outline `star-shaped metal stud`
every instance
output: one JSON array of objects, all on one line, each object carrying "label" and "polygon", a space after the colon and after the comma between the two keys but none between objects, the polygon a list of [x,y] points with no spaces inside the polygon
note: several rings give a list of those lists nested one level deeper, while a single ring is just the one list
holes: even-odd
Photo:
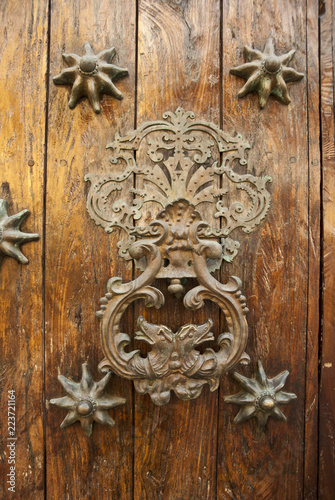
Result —
[{"label": "star-shaped metal stud", "polygon": [[123,398],[106,394],[106,387],[112,376],[112,372],[108,372],[103,379],[98,382],[94,382],[87,363],[82,364],[82,377],[79,383],[74,382],[61,374],[58,379],[66,391],[68,395],[60,398],[50,400],[50,403],[57,405],[59,407],[67,409],[69,412],[59,427],[64,428],[78,421],[79,421],[86,435],[90,436],[92,433],[93,422],[114,426],[115,422],[110,416],[107,410],[114,407],[125,404],[126,400]]},{"label": "star-shaped metal stud", "polygon": [[35,233],[25,233],[20,231],[20,227],[23,222],[31,213],[27,210],[23,210],[17,214],[8,217],[7,208],[7,202],[1,198],[0,203],[0,266],[4,257],[7,256],[11,257],[23,264],[28,264],[28,260],[19,249],[20,245],[39,239],[39,234]]},{"label": "star-shaped metal stud", "polygon": [[258,426],[262,430],[265,426],[269,417],[272,416],[282,421],[286,422],[286,417],[278,407],[298,397],[294,394],[281,391],[284,385],[289,372],[285,371],[272,379],[268,379],[265,373],[261,362],[258,360],[258,369],[254,378],[249,379],[235,372],[234,375],[235,379],[239,381],[244,390],[234,395],[224,397],[224,401],[228,403],[238,404],[242,407],[234,420],[234,423],[239,423],[254,417],[257,419]]},{"label": "star-shaped metal stud", "polygon": [[62,54],[63,60],[69,67],[65,69],[58,75],[53,78],[54,84],[71,84],[72,88],[69,102],[69,106],[72,110],[83,95],[88,97],[95,113],[100,113],[100,94],[108,94],[120,100],[124,97],[121,92],[117,89],[112,80],[128,75],[128,70],[123,68],[118,67],[110,63],[115,55],[115,48],[103,50],[99,54],[95,55],[89,43],[85,42],[85,55],[81,57],[75,54]]},{"label": "star-shaped metal stud", "polygon": [[230,70],[231,74],[245,79],[247,81],[243,88],[238,92],[238,97],[243,97],[247,94],[254,91],[258,92],[260,108],[264,108],[271,93],[285,104],[290,104],[290,99],[286,83],[300,80],[305,76],[287,65],[292,59],[296,50],[292,50],[286,54],[277,57],[274,51],[273,40],[269,38],[264,48],[264,52],[245,46],[244,51],[245,58],[247,62]]}]

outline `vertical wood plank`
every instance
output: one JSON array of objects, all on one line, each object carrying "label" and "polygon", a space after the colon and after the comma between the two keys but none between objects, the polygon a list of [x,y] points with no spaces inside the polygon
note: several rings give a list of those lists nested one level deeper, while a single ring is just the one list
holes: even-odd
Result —
[{"label": "vertical wood plank", "polygon": [[309,190],[309,213],[308,288],[308,317],[306,345],[306,389],[305,412],[305,463],[304,500],[317,499],[318,447],[318,384],[319,356],[320,290],[320,239],[321,195],[320,189],[321,177],[320,134],[319,85],[319,33],[318,6],[316,2],[307,0],[307,63],[308,121]]},{"label": "vertical wood plank", "polygon": [[335,196],[335,142],[334,105],[334,29],[335,25],[334,10],[334,2],[327,0],[321,6],[320,28],[321,36],[320,68],[321,82],[321,118],[322,164],[323,178],[322,182],[323,206],[323,235],[324,239],[322,252],[323,266],[322,339],[321,362],[321,374],[319,399],[319,498],[326,500],[333,498],[335,486],[334,468],[335,464],[334,432],[335,426],[335,416],[334,412],[335,404],[335,346],[334,333],[335,325],[334,314],[335,292],[335,212],[334,208]]},{"label": "vertical wood plank", "polygon": [[[53,0],[51,16],[50,78],[60,73],[64,66],[61,57],[63,52],[83,55],[85,40],[90,43],[95,53],[114,46],[117,52],[112,64],[128,68],[129,76],[117,81],[117,87],[125,97],[121,102],[109,96],[103,96],[100,115],[95,114],[87,98],[82,98],[73,111],[68,108],[69,86],[57,87],[50,81],[48,152],[46,271],[46,363],[47,371],[46,388],[47,400],[63,395],[64,391],[56,379],[60,373],[78,382],[81,377],[81,363],[88,361],[95,381],[103,377],[96,369],[103,357],[99,336],[99,323],[95,316],[99,300],[105,293],[107,280],[114,275],[120,276],[127,282],[132,276],[131,266],[122,262],[122,269],[116,250],[117,234],[108,235],[91,220],[86,210],[86,196],[89,186],[84,181],[85,174],[107,172],[112,168],[106,146],[114,137],[116,132],[134,128],[135,45],[136,5],[133,0],[122,2],[103,0],[99,2],[77,0],[69,3]],[[116,422],[114,428],[95,424],[91,438],[86,437],[78,422],[62,431],[59,427],[67,412],[54,406],[48,408],[47,447],[47,490],[53,498],[108,498],[131,499],[133,494],[132,465],[133,460],[132,401],[132,384],[115,376],[109,387],[109,393],[126,398],[127,403],[108,412]]]},{"label": "vertical wood plank", "polygon": [[[14,259],[4,258],[0,272],[1,293],[0,310],[1,317],[0,338],[1,363],[0,378],[0,494],[1,498],[44,498],[44,446],[43,423],[43,370],[42,240],[23,245],[22,250],[30,263],[25,267]],[[45,113],[46,92],[45,79],[47,64],[48,4],[43,0],[28,0],[22,3],[13,1],[1,2],[0,8],[2,41],[0,53],[1,65],[0,86],[0,107],[2,111],[0,141],[0,198],[7,200],[8,215],[16,214],[24,209],[30,209],[31,215],[20,227],[25,232],[40,233],[42,239],[43,221],[43,192]],[[15,390],[15,438],[14,463],[7,460],[11,458],[8,437],[8,390]],[[10,466],[15,466],[15,489],[10,491]]]},{"label": "vertical wood plank", "polygon": [[[288,85],[292,103],[288,107],[271,97],[263,110],[259,110],[258,97],[254,92],[239,100],[237,94],[245,82],[229,74],[229,68],[244,63],[243,48],[245,44],[262,50],[268,38],[272,36],[277,54],[288,53],[293,47],[297,50],[291,66],[306,74],[306,8],[303,2],[250,1],[234,2],[228,0],[223,2],[223,122],[242,134],[251,145],[248,171],[257,175],[272,175],[273,181],[269,188],[272,194],[272,204],[266,219],[252,234],[240,237],[241,251],[228,271],[242,279],[248,303],[249,342],[246,349],[252,360],[251,367],[240,367],[237,371],[249,377],[254,373],[257,359],[261,360],[268,376],[272,377],[287,369],[291,372],[284,390],[296,393],[299,399],[282,408],[288,421],[284,423],[269,418],[266,432],[258,435],[253,420],[236,425],[231,422],[238,411],[236,406],[228,406],[220,399],[218,438],[218,499],[303,498],[304,472],[304,423],[308,272],[308,163],[306,79],[296,84]],[[233,394],[240,390],[240,386],[232,380],[224,379],[220,395]]]},{"label": "vertical wood plank", "polygon": [[[138,125],[145,121],[161,119],[162,114],[168,110],[175,111],[179,105],[186,111],[193,110],[197,118],[212,121],[219,124],[220,26],[220,2],[216,0],[205,2],[195,0],[187,1],[154,1],[140,0],[139,5],[138,121]],[[160,407],[155,406],[148,396],[135,396],[135,499],[211,499],[216,497],[216,480],[217,392],[211,394],[206,386],[199,398],[188,402],[179,400],[173,395],[167,405]],[[169,295],[164,284],[160,279],[156,286],[165,291],[166,305],[157,313],[146,310],[141,311],[148,321],[167,325],[175,331],[185,323],[201,323],[211,316],[218,330],[219,309],[208,304],[204,310],[190,313],[184,310],[182,303]]]}]

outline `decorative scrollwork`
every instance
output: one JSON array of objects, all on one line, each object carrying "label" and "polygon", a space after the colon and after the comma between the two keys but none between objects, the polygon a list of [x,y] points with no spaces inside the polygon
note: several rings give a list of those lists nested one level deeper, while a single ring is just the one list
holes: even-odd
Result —
[{"label": "decorative scrollwork", "polygon": [[[91,183],[87,199],[87,209],[93,220],[108,232],[112,232],[117,226],[136,238],[150,231],[147,227],[135,226],[135,222],[141,219],[143,206],[149,203],[164,208],[176,200],[176,194],[196,207],[202,219],[205,210],[208,220],[208,207],[212,211],[213,217],[205,233],[205,237],[222,238],[222,258],[229,261],[233,259],[238,250],[238,242],[227,241],[228,235],[238,227],[249,233],[263,220],[270,206],[270,195],[266,188],[267,183],[272,181],[269,176],[257,177],[250,174],[238,174],[234,170],[236,164],[246,165],[245,151],[250,148],[239,133],[233,138],[211,123],[196,120],[193,111],[185,112],[179,107],[175,113],[169,111],[163,114],[163,120],[145,123],[127,137],[121,137],[117,134],[115,140],[106,147],[113,151],[110,160],[113,165],[124,165],[121,173],[112,172],[100,175],[90,173],[86,175],[85,180]],[[134,201],[118,199],[115,195],[122,195],[124,181],[132,178],[134,187],[136,174],[136,187],[129,189]],[[145,162],[141,165],[137,164],[133,152],[139,150],[143,144],[151,163]],[[232,185],[245,194],[239,201],[231,202],[227,199]],[[120,256],[130,259],[128,249],[133,240],[120,245]],[[217,228],[214,224],[215,218],[221,220]]]},{"label": "decorative scrollwork", "polygon": [[[114,152],[111,161],[116,170],[103,175],[89,174],[84,178],[91,183],[87,199],[87,209],[94,221],[108,232],[121,227],[128,235],[128,240],[119,242],[119,253],[126,259],[133,259],[143,274],[127,284],[117,277],[109,279],[106,294],[100,301],[101,340],[105,358],[100,364],[101,371],[111,371],[133,381],[137,391],[142,394],[148,394],[157,405],[167,404],[173,391],[181,400],[188,400],[199,396],[205,383],[213,391],[218,387],[220,376],[238,363],[248,362],[249,356],[244,352],[248,336],[246,300],[240,290],[242,281],[232,276],[225,285],[216,280],[211,273],[220,268],[222,260],[231,261],[238,252],[239,242],[229,238],[230,233],[238,227],[248,234],[265,216],[270,204],[270,195],[265,186],[272,180],[269,176],[259,177],[234,171],[236,164],[246,166],[245,150],[249,148],[240,135],[231,137],[213,124],[195,120],[194,114],[178,108],[175,113],[165,112],[163,120],[144,124],[131,134],[123,138],[117,135],[115,141],[106,147]],[[206,299],[216,303],[225,315],[226,329],[216,339],[211,331],[213,324],[211,318],[202,324],[184,324],[175,332],[165,325],[148,323],[142,315],[137,320],[138,329],[134,334],[135,339],[152,347],[145,357],[137,350],[128,351],[132,336],[121,331],[120,321],[127,307],[135,300],[144,299],[147,307],[161,308],[165,300],[161,291],[151,285],[156,278],[168,278],[170,282],[168,290],[179,298],[185,293],[184,282],[189,277],[198,279],[199,284],[184,294],[183,305],[190,310],[202,308]],[[153,221],[146,225],[136,225],[147,203],[151,211],[160,208]],[[205,341],[213,344],[202,352],[197,347]],[[143,161],[143,147],[150,161]],[[128,179],[126,195],[123,183]],[[133,188],[128,187],[133,178]],[[129,199],[129,190],[134,200]],[[138,151],[137,160],[133,154]]]},{"label": "decorative scrollwork", "polygon": [[[111,370],[121,376],[133,380],[137,391],[142,394],[148,393],[156,404],[161,405],[169,402],[171,390],[181,399],[186,400],[198,397],[204,384],[209,384],[211,391],[218,387],[220,375],[237,363],[249,359],[244,352],[247,340],[246,300],[239,290],[241,283],[238,278],[231,277],[227,284],[221,284],[211,274],[206,264],[207,260],[221,258],[221,245],[215,241],[199,239],[198,230],[207,224],[197,219],[199,215],[186,200],[178,200],[159,213],[156,221],[151,222],[150,228],[157,228],[158,234],[155,239],[142,239],[132,244],[128,251],[135,260],[146,258],[145,271],[131,283],[123,284],[119,278],[112,278],[108,283],[106,296],[100,300],[101,310],[96,314],[101,320],[101,335],[103,348],[106,358],[100,365],[100,370]],[[192,271],[199,281],[200,285],[188,291],[184,298],[184,306],[192,311],[204,306],[204,300],[208,299],[218,304],[225,314],[228,330],[217,338],[218,352],[208,347],[202,355],[196,348],[202,342],[215,340],[211,330],[213,323],[210,319],[202,325],[188,324],[183,326],[175,333],[166,326],[150,324],[142,317],[138,317],[138,329],[135,338],[149,344],[153,348],[144,359],[138,350],[128,352],[124,350],[131,340],[129,335],[120,331],[120,320],[125,310],[135,299],[145,299],[145,306],[160,308],[164,303],[164,296],[159,290],[150,286],[156,277],[163,276],[165,269],[162,265],[166,257],[182,276],[185,268],[185,263],[192,262]],[[179,228],[178,221],[170,227],[166,221],[166,215],[170,215],[169,220],[173,220],[180,211],[188,213],[194,221]]]}]

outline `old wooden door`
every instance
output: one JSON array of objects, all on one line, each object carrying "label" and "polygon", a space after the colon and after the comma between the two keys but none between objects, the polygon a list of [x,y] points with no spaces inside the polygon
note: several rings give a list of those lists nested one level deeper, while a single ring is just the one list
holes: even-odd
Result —
[{"label": "old wooden door", "polygon": [[[22,227],[25,232],[40,233],[40,240],[21,246],[30,263],[26,267],[9,257],[2,260],[1,277],[1,498],[96,499],[329,499],[334,498],[334,286],[334,109],[333,105],[334,9],[331,1],[255,0],[77,0],[66,2],[59,0],[1,1],[1,140],[0,198],[6,201],[9,216],[27,208],[32,213]],[[111,392],[126,399],[126,404],[109,411],[116,423],[113,428],[95,423],[92,436],[88,438],[77,423],[61,431],[60,426],[67,412],[49,404],[50,399],[66,394],[56,378],[60,374],[79,382],[82,362],[89,362],[95,381],[101,378],[97,367],[103,356],[99,338],[99,323],[94,314],[111,275],[130,281],[137,271],[117,255],[116,246],[121,234],[108,234],[93,223],[86,210],[87,183],[83,179],[88,172],[102,173],[111,168],[106,147],[118,131],[123,136],[146,121],[161,119],[163,112],[181,107],[194,112],[199,119],[211,121],[231,135],[239,132],[251,146],[246,173],[271,176],[271,206],[266,219],[252,234],[239,234],[240,250],[232,263],[225,263],[217,276],[223,283],[230,274],[240,277],[248,304],[249,340],[246,348],[252,363],[234,369],[251,378],[260,359],[269,378],[289,369],[285,390],[298,396],[283,408],[288,423],[269,418],[265,431],[258,433],[253,419],[237,425],[232,422],[239,408],[225,403],[222,397],[240,390],[231,373],[223,375],[219,389],[211,393],[206,385],[198,398],[186,402],[174,397],[164,406],[155,406],[149,396],[135,393],[132,382],[113,376]],[[51,79],[63,69],[62,52],[82,54],[87,40],[96,52],[115,46],[117,54],[113,63],[128,68],[129,75],[116,83],[125,98],[121,101],[104,95],[100,114],[95,114],[87,98],[82,98],[74,109],[68,108],[69,86],[56,87]],[[297,49],[290,65],[305,75],[302,81],[288,85],[292,104],[284,105],[271,95],[264,109],[260,109],[256,92],[238,100],[237,93],[245,82],[229,73],[231,67],[242,64],[244,44],[261,50],[270,36],[279,55]],[[128,309],[125,324],[131,332],[139,314],[144,312],[148,320],[169,325],[174,331],[186,322],[200,323],[211,316],[218,335],[220,318],[218,307],[210,303],[192,315],[172,295],[160,311],[147,311],[142,304]],[[8,434],[15,420],[15,434]],[[167,291],[163,280],[158,286]]]}]

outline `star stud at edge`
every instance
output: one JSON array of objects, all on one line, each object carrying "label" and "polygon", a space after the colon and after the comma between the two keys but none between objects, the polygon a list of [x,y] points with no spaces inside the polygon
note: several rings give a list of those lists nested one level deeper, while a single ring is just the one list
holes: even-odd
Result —
[{"label": "star stud at edge", "polygon": [[281,391],[289,374],[288,370],[283,372],[272,379],[268,379],[264,371],[261,361],[258,361],[258,369],[254,378],[249,379],[235,372],[234,375],[235,379],[239,381],[244,390],[234,395],[224,397],[224,401],[228,403],[238,404],[242,407],[234,420],[234,423],[239,423],[254,417],[257,419],[258,426],[262,430],[265,426],[269,417],[271,416],[280,420],[286,422],[286,417],[278,407],[289,402],[297,397],[295,394]]},{"label": "star stud at edge", "polygon": [[85,42],[85,55],[81,57],[75,54],[62,54],[63,60],[69,67],[65,69],[58,75],[53,78],[54,84],[71,84],[72,88],[69,102],[69,106],[72,110],[82,96],[88,97],[95,113],[100,113],[100,94],[108,94],[120,100],[123,98],[122,93],[117,89],[112,80],[126,76],[129,74],[127,69],[118,67],[110,63],[115,55],[115,48],[106,49],[95,55],[89,43]]},{"label": "star stud at edge", "polygon": [[7,256],[12,257],[22,264],[28,264],[28,260],[19,249],[20,245],[33,241],[38,240],[40,236],[36,233],[25,233],[20,231],[20,227],[23,222],[31,213],[26,209],[18,213],[8,217],[7,208],[7,202],[1,198],[0,203],[0,266],[4,257]]},{"label": "star stud at edge", "polygon": [[247,62],[230,70],[230,74],[243,78],[247,80],[244,86],[238,93],[238,97],[243,97],[247,94],[254,91],[258,92],[260,108],[264,108],[271,93],[285,104],[290,104],[290,99],[286,83],[301,80],[305,75],[286,65],[292,60],[296,50],[292,50],[286,54],[277,57],[274,51],[273,41],[270,37],[265,45],[264,52],[244,46],[244,55]]},{"label": "star stud at edge", "polygon": [[60,398],[50,400],[51,403],[59,407],[67,409],[69,412],[59,427],[64,428],[78,421],[79,421],[86,435],[90,436],[92,433],[93,422],[114,426],[115,422],[110,416],[107,410],[114,407],[125,404],[126,400],[123,398],[106,394],[106,388],[112,376],[112,372],[108,372],[103,379],[98,382],[94,382],[87,363],[82,364],[82,377],[79,383],[74,382],[62,375],[57,378],[66,391],[68,395]]}]

